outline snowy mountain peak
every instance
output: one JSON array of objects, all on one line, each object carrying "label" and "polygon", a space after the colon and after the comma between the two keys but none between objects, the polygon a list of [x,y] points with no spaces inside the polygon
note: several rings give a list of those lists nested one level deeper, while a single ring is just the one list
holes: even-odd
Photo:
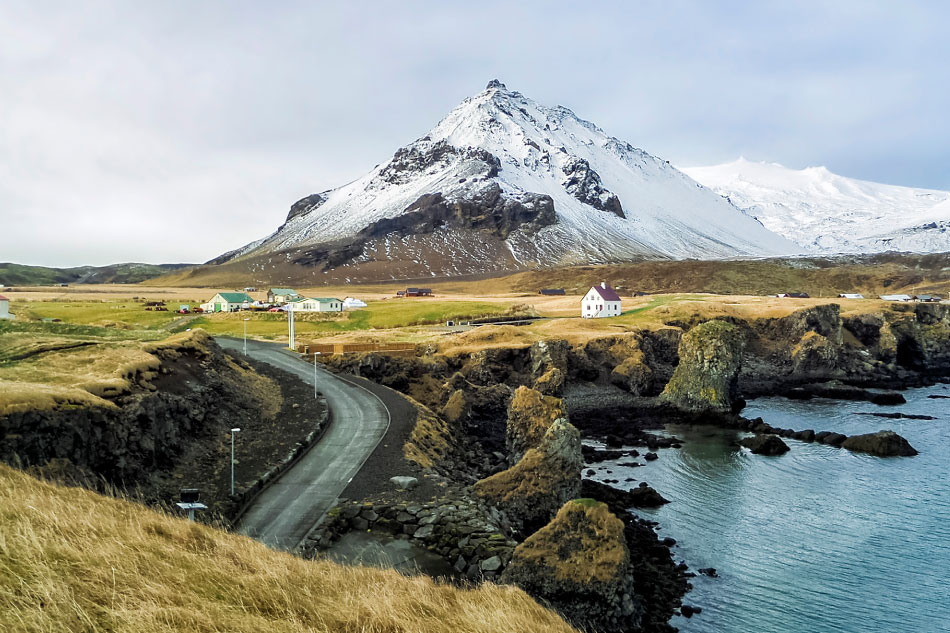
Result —
[{"label": "snowy mountain peak", "polygon": [[777,163],[753,162],[740,157],[737,161],[714,166],[683,168],[684,172],[728,199],[771,230],[792,240],[812,253],[855,253],[900,250],[923,252],[950,251],[950,192],[895,186],[854,179],[835,174],[823,166],[793,170]]},{"label": "snowy mountain peak", "polygon": [[228,258],[296,249],[308,250],[306,256],[288,256],[309,264],[356,265],[411,258],[404,270],[421,268],[434,274],[482,272],[488,264],[516,268],[574,263],[622,261],[638,257],[722,257],[793,253],[795,247],[664,161],[608,134],[563,106],[545,107],[494,79],[482,91],[463,100],[427,134],[395,152],[391,159],[346,186],[307,197],[294,205],[284,224],[273,235],[230,254]]}]

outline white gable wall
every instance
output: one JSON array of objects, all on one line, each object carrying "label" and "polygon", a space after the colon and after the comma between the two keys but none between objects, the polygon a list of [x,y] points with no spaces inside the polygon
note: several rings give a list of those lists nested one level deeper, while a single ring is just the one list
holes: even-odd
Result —
[{"label": "white gable wall", "polygon": [[581,312],[581,316],[585,318],[601,318],[617,316],[621,314],[621,301],[605,301],[595,289],[591,288],[582,300]]}]

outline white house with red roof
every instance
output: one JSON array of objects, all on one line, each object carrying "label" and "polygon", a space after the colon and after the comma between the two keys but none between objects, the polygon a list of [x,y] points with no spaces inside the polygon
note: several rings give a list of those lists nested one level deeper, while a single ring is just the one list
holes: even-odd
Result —
[{"label": "white house with red roof", "polygon": [[581,309],[581,316],[585,318],[600,318],[618,316],[621,314],[621,299],[617,292],[604,281],[600,286],[591,287],[587,294],[583,297]]},{"label": "white house with red roof", "polygon": [[0,319],[13,319],[15,316],[9,313],[9,299],[1,294],[0,297]]}]

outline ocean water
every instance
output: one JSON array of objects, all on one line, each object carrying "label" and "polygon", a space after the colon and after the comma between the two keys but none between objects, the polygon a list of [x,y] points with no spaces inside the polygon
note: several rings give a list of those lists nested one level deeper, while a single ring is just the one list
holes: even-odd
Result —
[{"label": "ocean water", "polygon": [[[892,429],[902,434],[921,454],[911,458],[880,458],[826,446],[785,439],[791,450],[780,458],[759,456],[733,445],[744,434],[707,427],[670,426],[666,431],[684,439],[683,449],[658,450],[659,459],[640,468],[618,467],[615,462],[603,462],[593,479],[638,479],[619,486],[634,486],[647,481],[672,502],[656,510],[637,510],[640,515],[659,522],[661,536],[675,537],[674,557],[696,568],[715,567],[720,578],[695,577],[685,603],[702,607],[703,612],[690,619],[675,617],[672,623],[686,633],[815,632],[885,632],[936,633],[950,631],[950,399],[928,399],[928,395],[950,395],[946,384],[904,391],[908,404],[884,408],[868,403],[825,400],[793,401],[782,398],[754,399],[742,414],[782,428],[826,430],[852,434]],[[857,414],[887,411],[926,414],[939,418],[931,421],[885,419]]]}]

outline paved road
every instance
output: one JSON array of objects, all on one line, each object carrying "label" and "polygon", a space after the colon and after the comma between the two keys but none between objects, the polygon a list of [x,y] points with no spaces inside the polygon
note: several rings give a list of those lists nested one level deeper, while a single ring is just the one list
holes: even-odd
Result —
[{"label": "paved road", "polygon": [[[259,495],[237,525],[237,530],[275,548],[293,550],[301,543],[309,531],[333,505],[349,482],[359,470],[386,432],[390,421],[390,413],[380,399],[366,389],[318,367],[317,384],[327,401],[331,412],[332,422],[323,437],[302,459]],[[313,365],[283,351],[281,345],[248,340],[248,353],[253,358],[294,374],[311,384],[314,378]],[[219,338],[217,343],[228,350],[243,351],[243,340]]]}]

